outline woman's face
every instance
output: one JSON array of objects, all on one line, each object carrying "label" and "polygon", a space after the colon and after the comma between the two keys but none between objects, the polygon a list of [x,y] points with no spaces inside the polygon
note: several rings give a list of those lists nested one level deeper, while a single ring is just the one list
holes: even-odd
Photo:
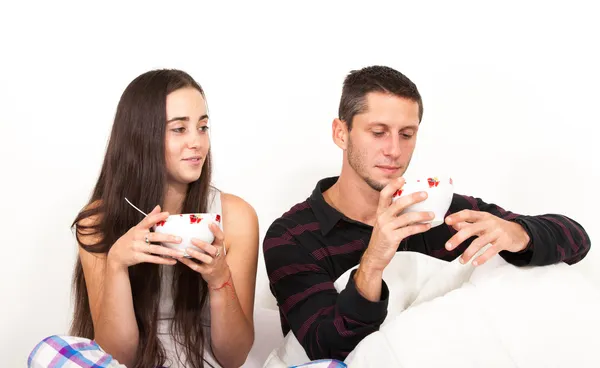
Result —
[{"label": "woman's face", "polygon": [[208,118],[205,101],[201,93],[197,89],[189,87],[177,90],[167,95],[166,108],[167,116],[165,142],[167,177],[169,184],[188,184],[199,179],[210,145],[208,130]]}]

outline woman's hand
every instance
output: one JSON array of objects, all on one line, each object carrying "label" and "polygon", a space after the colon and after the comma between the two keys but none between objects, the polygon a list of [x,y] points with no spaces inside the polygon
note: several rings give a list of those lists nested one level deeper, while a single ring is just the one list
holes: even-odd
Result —
[{"label": "woman's hand", "polygon": [[204,253],[193,248],[188,248],[187,253],[196,260],[202,263],[198,263],[191,259],[179,258],[179,261],[185,264],[193,270],[201,274],[203,278],[211,289],[218,289],[228,282],[231,276],[228,264],[225,259],[224,235],[218,225],[213,223],[208,226],[215,238],[212,244],[205,243],[197,239],[192,239],[192,244],[207,253]]},{"label": "woman's hand", "polygon": [[157,245],[151,244],[157,242],[168,242],[177,243],[182,242],[180,238],[172,235],[150,232],[151,227],[161,221],[166,220],[169,215],[169,212],[160,212],[160,206],[156,206],[151,213],[135,226],[117,240],[108,253],[108,262],[114,265],[125,268],[141,263],[151,263],[168,265],[172,265],[176,264],[176,259],[165,258],[160,256],[170,256],[176,258],[182,257],[184,252],[170,249],[161,245]]}]

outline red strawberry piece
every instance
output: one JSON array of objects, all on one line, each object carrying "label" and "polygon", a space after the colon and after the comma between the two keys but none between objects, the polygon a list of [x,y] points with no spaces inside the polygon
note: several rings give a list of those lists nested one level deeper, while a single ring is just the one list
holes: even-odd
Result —
[{"label": "red strawberry piece", "polygon": [[158,227],[159,226],[164,226],[165,222],[164,220],[159,222],[155,225]]},{"label": "red strawberry piece", "polygon": [[221,217],[218,213],[216,216],[216,221],[219,222],[221,221]]},{"label": "red strawberry piece", "polygon": [[401,196],[401,195],[403,191],[404,190],[400,189],[396,191],[393,196],[395,197],[397,196]]}]

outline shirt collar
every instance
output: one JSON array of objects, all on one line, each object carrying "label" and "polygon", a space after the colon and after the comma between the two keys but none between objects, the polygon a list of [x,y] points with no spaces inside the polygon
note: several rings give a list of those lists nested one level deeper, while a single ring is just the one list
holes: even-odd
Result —
[{"label": "shirt collar", "polygon": [[338,211],[326,202],[323,196],[323,193],[336,183],[339,177],[335,176],[322,179],[316,185],[309,199],[310,205],[314,212],[318,222],[319,222],[321,231],[324,236],[327,235],[344,216],[343,214]]}]

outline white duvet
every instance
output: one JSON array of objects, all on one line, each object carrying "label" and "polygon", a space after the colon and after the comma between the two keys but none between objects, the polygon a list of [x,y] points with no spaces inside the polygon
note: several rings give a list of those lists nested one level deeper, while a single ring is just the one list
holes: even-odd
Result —
[{"label": "white duvet", "polygon": [[[541,367],[600,367],[600,290],[577,270],[563,263],[551,266],[518,268],[507,263],[499,256],[476,268],[470,265],[462,265],[456,260],[450,263],[415,252],[398,252],[383,274],[390,291],[388,316],[379,330],[365,338],[344,361],[350,367],[398,367],[403,368],[448,367]],[[292,333],[285,337],[284,344],[272,352],[263,367],[278,368],[305,363],[310,360]],[[351,269],[334,282],[338,291],[344,289]]]}]

